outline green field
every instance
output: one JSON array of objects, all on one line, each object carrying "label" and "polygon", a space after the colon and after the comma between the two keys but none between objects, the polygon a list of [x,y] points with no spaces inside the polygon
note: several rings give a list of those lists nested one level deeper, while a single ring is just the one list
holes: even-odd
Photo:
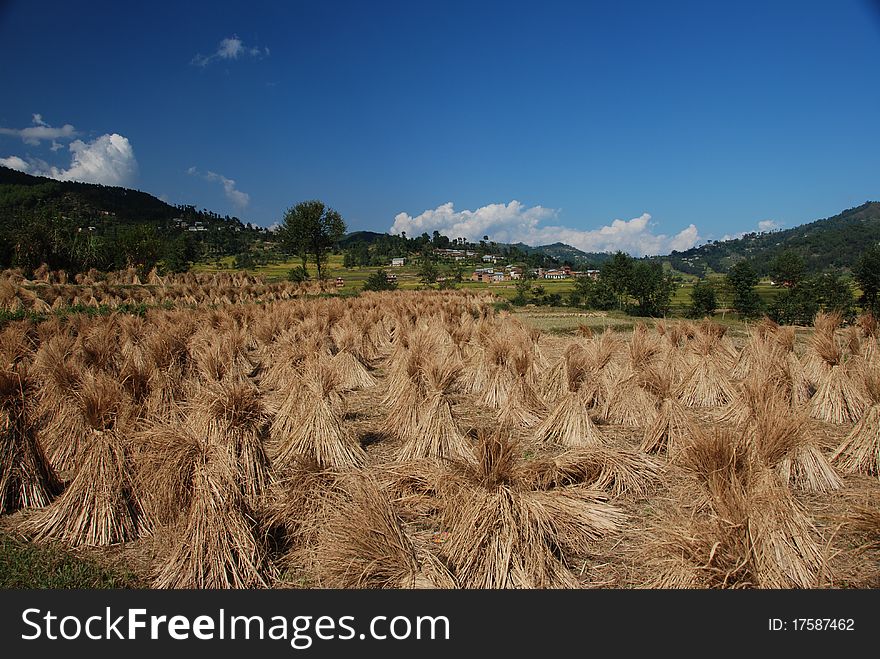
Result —
[{"label": "green field", "polygon": [[[364,281],[379,268],[369,267],[343,268],[343,255],[330,255],[326,270],[327,275],[331,278],[342,277],[345,285],[339,290],[344,293],[356,293],[362,289]],[[464,270],[464,280],[458,287],[463,290],[487,290],[504,299],[511,300],[516,296],[515,282],[482,283],[469,280],[470,275],[478,265],[470,264]],[[414,290],[423,286],[419,280],[418,268],[410,264],[400,267],[384,266],[385,272],[397,274],[399,288],[403,290]],[[249,273],[265,277],[270,280],[286,279],[289,269],[301,265],[300,259],[293,259],[285,262],[248,269]],[[683,314],[690,305],[690,293],[693,287],[693,280],[685,280],[677,288],[672,300],[672,309],[674,314]],[[545,294],[559,294],[565,296],[574,290],[574,279],[560,280],[536,280],[533,285],[543,287]],[[226,257],[220,261],[225,267],[219,268],[213,263],[198,263],[193,269],[199,272],[228,272],[233,270],[233,257]],[[757,292],[766,304],[771,304],[779,289],[771,286],[768,281],[761,281],[757,287]],[[719,308],[730,307],[729,296],[719,293]],[[308,262],[307,269],[312,277],[318,275],[314,263]],[[724,277],[718,273],[709,276],[721,287]],[[441,271],[445,270],[445,264],[440,264]]]}]

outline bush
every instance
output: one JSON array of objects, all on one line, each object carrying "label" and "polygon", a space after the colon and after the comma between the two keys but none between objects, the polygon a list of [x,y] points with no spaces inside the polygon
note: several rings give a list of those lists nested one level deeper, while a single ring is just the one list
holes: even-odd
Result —
[{"label": "bush", "polygon": [[288,271],[287,277],[288,281],[296,283],[301,283],[309,280],[309,275],[307,270],[302,266],[296,266]]},{"label": "bush", "polygon": [[397,282],[388,280],[387,275],[384,269],[380,268],[374,273],[369,276],[363,285],[363,290],[368,291],[392,291],[397,289]]},{"label": "bush", "polygon": [[699,318],[707,316],[712,316],[717,308],[717,297],[715,288],[711,282],[701,280],[696,282],[690,294],[691,302],[688,312],[688,315],[693,318]]}]

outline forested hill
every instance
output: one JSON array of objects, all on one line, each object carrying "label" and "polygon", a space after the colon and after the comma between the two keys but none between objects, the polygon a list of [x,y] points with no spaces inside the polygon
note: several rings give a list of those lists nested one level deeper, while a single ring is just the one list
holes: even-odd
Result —
[{"label": "forested hill", "polygon": [[248,251],[255,238],[266,230],[245,225],[238,219],[185,205],[173,206],[147,193],[120,187],[57,180],[30,175],[0,166],[0,267],[16,266],[31,269],[42,263],[75,272],[93,267],[102,270],[131,266],[149,267],[162,260],[169,269],[185,269],[190,262]]},{"label": "forested hill", "polygon": [[41,203],[52,203],[85,213],[92,211],[97,214],[104,210],[124,222],[145,222],[171,219],[179,214],[178,209],[145,192],[125,188],[69,181],[59,181],[45,177],[33,176],[4,167],[0,167],[0,211],[5,215],[14,211],[32,208]]},{"label": "forested hill", "polygon": [[669,262],[676,270],[701,276],[708,271],[726,272],[729,267],[746,258],[760,275],[768,275],[773,260],[784,251],[793,251],[803,258],[809,272],[819,272],[827,270],[845,270],[851,268],[864,250],[880,242],[880,202],[867,202],[860,206],[846,210],[837,215],[785,230],[759,233],[749,233],[738,239],[714,242],[680,252],[676,252],[656,259]]}]

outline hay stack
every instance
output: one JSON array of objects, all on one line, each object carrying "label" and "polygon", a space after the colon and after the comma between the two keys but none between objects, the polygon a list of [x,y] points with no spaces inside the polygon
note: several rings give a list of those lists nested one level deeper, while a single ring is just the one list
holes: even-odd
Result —
[{"label": "hay stack", "polygon": [[36,437],[35,412],[32,401],[34,396],[34,384],[23,371],[2,370],[0,374],[0,514],[11,512],[24,507],[40,508],[47,505],[61,490],[60,483]]},{"label": "hay stack", "polygon": [[622,513],[607,502],[604,494],[581,487],[567,487],[544,491],[530,490],[523,476],[514,445],[502,435],[481,437],[475,463],[460,465],[456,476],[444,483],[442,495],[444,525],[449,531],[449,538],[444,547],[459,585],[464,588],[521,588],[574,587],[578,582],[557,556],[557,551],[570,554],[581,552],[588,543],[618,528],[623,519]]},{"label": "hay stack", "polygon": [[394,511],[391,502],[375,481],[364,477],[353,477],[346,483],[342,493],[336,497],[333,514],[319,532],[317,573],[321,586],[335,588],[411,589],[416,588],[455,588],[455,581],[441,560],[422,544],[417,545],[404,529],[402,521]]},{"label": "hay stack", "polygon": [[166,537],[166,557],[158,564],[154,577],[153,588],[249,588],[266,586],[269,571],[264,548],[258,538],[255,520],[237,481],[238,475],[227,447],[206,444],[199,440],[197,454],[192,466],[188,488],[190,495],[188,508]]},{"label": "hay stack", "polygon": [[546,407],[544,402],[533,386],[532,371],[532,355],[527,352],[519,352],[513,356],[510,366],[513,376],[508,388],[506,397],[502,398],[496,417],[500,425],[507,427],[522,427],[529,428],[535,426],[546,412]]},{"label": "hay stack", "polygon": [[267,433],[268,417],[259,392],[253,384],[246,380],[212,383],[199,387],[194,393],[188,416],[194,432],[212,446],[224,447],[230,452],[230,462],[237,470],[237,478],[247,502],[254,504],[270,481],[270,465],[264,446],[264,439]]},{"label": "hay stack", "polygon": [[640,448],[645,453],[665,453],[673,457],[689,440],[693,433],[695,421],[689,411],[677,398],[671,373],[659,367],[655,367],[645,372],[641,377],[642,386],[653,394],[655,411],[652,420],[645,427]]},{"label": "hay stack", "polygon": [[817,384],[816,391],[810,402],[810,413],[813,417],[827,422],[840,424],[858,421],[868,405],[869,401],[859,374],[859,360],[845,360],[845,354],[833,335],[826,332],[821,333],[817,330],[811,340],[812,352],[820,360],[813,369],[813,376]]},{"label": "hay stack", "polygon": [[118,384],[101,373],[97,375],[88,374],[77,397],[79,402],[75,435],[68,436],[67,441],[76,445],[77,472],[61,495],[22,525],[24,531],[33,535],[37,541],[56,540],[72,545],[104,546],[132,539],[138,535],[142,509],[133,484],[131,452],[127,438],[132,422],[132,409]]},{"label": "hay stack", "polygon": [[870,395],[871,403],[852,430],[841,443],[831,458],[831,462],[846,473],[859,473],[880,477],[880,377],[868,377],[867,389]]},{"label": "hay stack", "polygon": [[650,530],[645,551],[652,576],[646,586],[665,588],[817,588],[828,566],[814,526],[779,478],[743,440],[721,430],[698,437],[683,453],[683,463],[689,476],[681,489],[677,504],[669,507]]},{"label": "hay stack", "polygon": [[[348,468],[362,465],[366,456],[358,441],[342,424],[342,399],[337,390],[338,386],[333,369],[323,362],[314,362],[308,369],[305,377],[303,394],[306,398],[297,418],[282,426],[278,419],[280,413],[273,422],[274,439],[276,444],[274,456],[277,470],[282,474],[287,467],[294,465],[300,457],[312,459],[323,467]],[[285,435],[278,432],[281,427],[291,428],[292,432]]]},{"label": "hay stack", "polygon": [[601,432],[590,416],[590,406],[595,397],[596,384],[588,382],[587,363],[582,357],[582,349],[576,347],[576,351],[567,351],[561,362],[560,376],[564,376],[561,389],[557,395],[557,403],[550,413],[537,427],[534,432],[535,440],[543,444],[556,444],[569,447],[582,447],[602,444],[604,440]]},{"label": "hay stack", "polygon": [[424,412],[418,416],[419,424],[415,432],[405,434],[405,440],[398,453],[398,459],[404,461],[425,458],[450,459],[467,459],[472,453],[470,442],[458,427],[450,400],[450,396],[455,389],[457,380],[462,368],[457,364],[432,360],[423,370],[426,393]]}]

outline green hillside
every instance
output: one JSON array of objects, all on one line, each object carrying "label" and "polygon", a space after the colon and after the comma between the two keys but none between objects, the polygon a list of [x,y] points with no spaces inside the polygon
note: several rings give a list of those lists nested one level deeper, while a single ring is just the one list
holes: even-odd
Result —
[{"label": "green hillside", "polygon": [[665,256],[655,259],[669,262],[674,269],[690,274],[702,276],[708,272],[724,272],[736,262],[747,258],[760,275],[768,275],[773,260],[784,251],[793,251],[803,257],[808,272],[815,273],[830,270],[848,270],[853,266],[861,253],[870,246],[880,243],[880,202],[867,202],[863,205],[844,211],[837,215],[781,231],[747,234],[739,239],[715,242]]}]

